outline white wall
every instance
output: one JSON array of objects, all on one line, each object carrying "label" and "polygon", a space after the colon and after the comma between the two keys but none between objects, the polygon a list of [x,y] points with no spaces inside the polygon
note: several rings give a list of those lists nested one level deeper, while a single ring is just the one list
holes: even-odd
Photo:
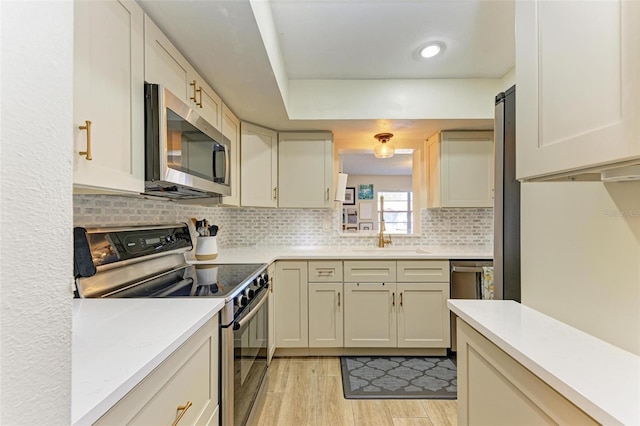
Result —
[{"label": "white wall", "polygon": [[72,126],[73,2],[1,2],[2,67],[1,86],[2,137],[1,174],[0,285],[1,303],[1,361],[0,424],[42,425],[47,424],[70,424],[72,264],[72,177],[71,156]]},{"label": "white wall", "polygon": [[640,182],[628,182],[604,184],[597,182],[573,182],[569,183],[527,183],[522,186],[522,303],[640,356]]}]

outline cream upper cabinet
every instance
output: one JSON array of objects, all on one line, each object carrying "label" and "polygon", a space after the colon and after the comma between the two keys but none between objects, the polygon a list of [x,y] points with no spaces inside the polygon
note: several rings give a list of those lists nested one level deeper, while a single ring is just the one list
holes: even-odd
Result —
[{"label": "cream upper cabinet", "polygon": [[242,121],[241,125],[240,154],[240,187],[241,206],[254,207],[278,207],[278,186],[277,182],[278,162],[278,136],[276,131]]},{"label": "cream upper cabinet", "polygon": [[397,347],[396,309],[396,283],[344,283],[345,300],[344,321],[344,347]]},{"label": "cream upper cabinet", "polygon": [[278,203],[279,207],[322,208],[331,208],[333,204],[332,192],[333,182],[333,146],[331,133],[325,132],[279,132],[279,158],[279,169],[278,178],[279,186]]},{"label": "cream upper cabinet", "polygon": [[222,204],[232,206],[240,206],[240,157],[239,153],[240,143],[240,121],[226,105],[222,103],[222,125],[221,131],[226,138],[230,141],[229,151],[231,195],[222,197]]},{"label": "cream upper cabinet", "polygon": [[592,167],[635,160],[640,163],[640,103],[637,98],[640,91],[640,38],[637,33],[640,20],[640,1],[536,1],[516,2],[516,82],[517,92],[516,105],[517,117],[516,126],[517,154],[516,173],[519,180],[551,176]]},{"label": "cream upper cabinet", "polygon": [[397,341],[397,347],[424,348],[442,348],[450,346],[450,317],[446,302],[449,297],[449,282],[444,283],[397,283],[396,290],[398,294],[397,321],[398,332]]},{"label": "cream upper cabinet", "polygon": [[145,16],[144,32],[145,44],[145,80],[150,83],[161,84],[186,103],[197,110],[198,114],[217,129],[221,130],[223,115],[223,109],[221,99],[148,16]]},{"label": "cream upper cabinet", "polygon": [[278,261],[276,265],[276,276],[277,280],[274,292],[276,298],[275,315],[275,328],[276,346],[280,348],[291,347],[295,348],[308,347],[308,294],[307,261]]},{"label": "cream upper cabinet", "polygon": [[428,208],[447,207],[493,207],[494,173],[494,147],[492,131],[453,131],[435,134],[427,141],[427,148],[429,172],[428,191]]},{"label": "cream upper cabinet", "polygon": [[144,192],[144,79],[143,12],[134,1],[74,1],[74,124],[74,184],[77,189],[138,192]]}]

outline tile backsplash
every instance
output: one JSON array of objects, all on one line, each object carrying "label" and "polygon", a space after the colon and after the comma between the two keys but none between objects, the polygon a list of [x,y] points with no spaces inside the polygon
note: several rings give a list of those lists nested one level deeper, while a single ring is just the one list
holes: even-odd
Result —
[{"label": "tile backsplash", "polygon": [[[74,225],[88,227],[188,222],[191,217],[206,218],[212,223],[221,226],[218,241],[220,247],[285,245],[290,246],[374,246],[377,242],[377,236],[347,235],[338,232],[341,221],[341,209],[274,209],[260,208],[208,207],[178,204],[170,201],[133,197],[102,195],[74,195]],[[493,237],[493,208],[449,208],[436,210],[426,209],[421,210],[421,235],[407,236],[393,236],[394,246],[464,246],[491,247]]]}]

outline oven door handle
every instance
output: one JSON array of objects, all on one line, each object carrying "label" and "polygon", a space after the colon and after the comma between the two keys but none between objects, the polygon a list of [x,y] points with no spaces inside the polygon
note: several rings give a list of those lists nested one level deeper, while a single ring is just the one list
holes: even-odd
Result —
[{"label": "oven door handle", "polygon": [[267,300],[268,292],[263,292],[263,296],[260,300],[249,313],[249,314],[238,321],[234,321],[233,326],[233,330],[237,330],[245,325],[258,313],[259,309]]}]

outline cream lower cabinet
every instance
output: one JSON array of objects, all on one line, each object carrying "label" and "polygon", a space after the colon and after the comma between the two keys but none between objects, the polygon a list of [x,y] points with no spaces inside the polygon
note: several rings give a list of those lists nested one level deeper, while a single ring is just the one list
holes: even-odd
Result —
[{"label": "cream lower cabinet", "polygon": [[173,424],[182,413],[179,425],[219,425],[219,397],[218,393],[219,369],[218,339],[219,327],[217,315],[201,328],[131,391],[94,424],[99,425],[166,425]]},{"label": "cream lower cabinet", "polygon": [[343,283],[309,283],[309,347],[331,347],[333,348],[342,347],[344,342],[343,335],[343,320],[344,310]]},{"label": "cream lower cabinet", "polygon": [[397,315],[397,346],[409,348],[442,348],[450,346],[450,329],[449,312],[445,305],[449,295],[449,283],[397,283],[396,290],[398,294]]},{"label": "cream lower cabinet", "polygon": [[344,306],[343,279],[343,262],[338,260],[308,261],[309,297],[308,305],[309,313],[309,347],[330,347],[334,348],[343,347],[344,340],[343,335]]},{"label": "cream lower cabinet", "polygon": [[396,283],[344,283],[345,301],[344,326],[344,347],[397,347],[396,307]]},{"label": "cream lower cabinet", "polygon": [[275,300],[275,294],[276,272],[275,264],[271,263],[268,268],[267,271],[269,278],[269,288],[268,311],[268,351],[267,362],[270,363],[272,359],[276,349],[275,326],[275,309],[276,305]]},{"label": "cream lower cabinet", "polygon": [[274,291],[276,301],[275,324],[276,347],[281,348],[295,348],[308,347],[308,282],[307,261],[277,261],[276,266],[276,283]]},{"label": "cream lower cabinet", "polygon": [[450,315],[446,303],[450,293],[449,260],[398,260],[397,265],[397,291],[399,296],[398,317],[398,347],[429,348],[443,348],[450,347]]},{"label": "cream lower cabinet", "polygon": [[598,423],[519,363],[459,318],[457,326],[458,349],[457,353],[458,379],[458,425],[554,425],[558,424],[577,425],[594,425]]},{"label": "cream lower cabinet", "polygon": [[78,1],[73,3],[74,11],[74,99],[73,182],[76,191],[107,191],[140,193],[144,191],[144,73],[143,10],[133,1],[102,0],[98,1]]}]

